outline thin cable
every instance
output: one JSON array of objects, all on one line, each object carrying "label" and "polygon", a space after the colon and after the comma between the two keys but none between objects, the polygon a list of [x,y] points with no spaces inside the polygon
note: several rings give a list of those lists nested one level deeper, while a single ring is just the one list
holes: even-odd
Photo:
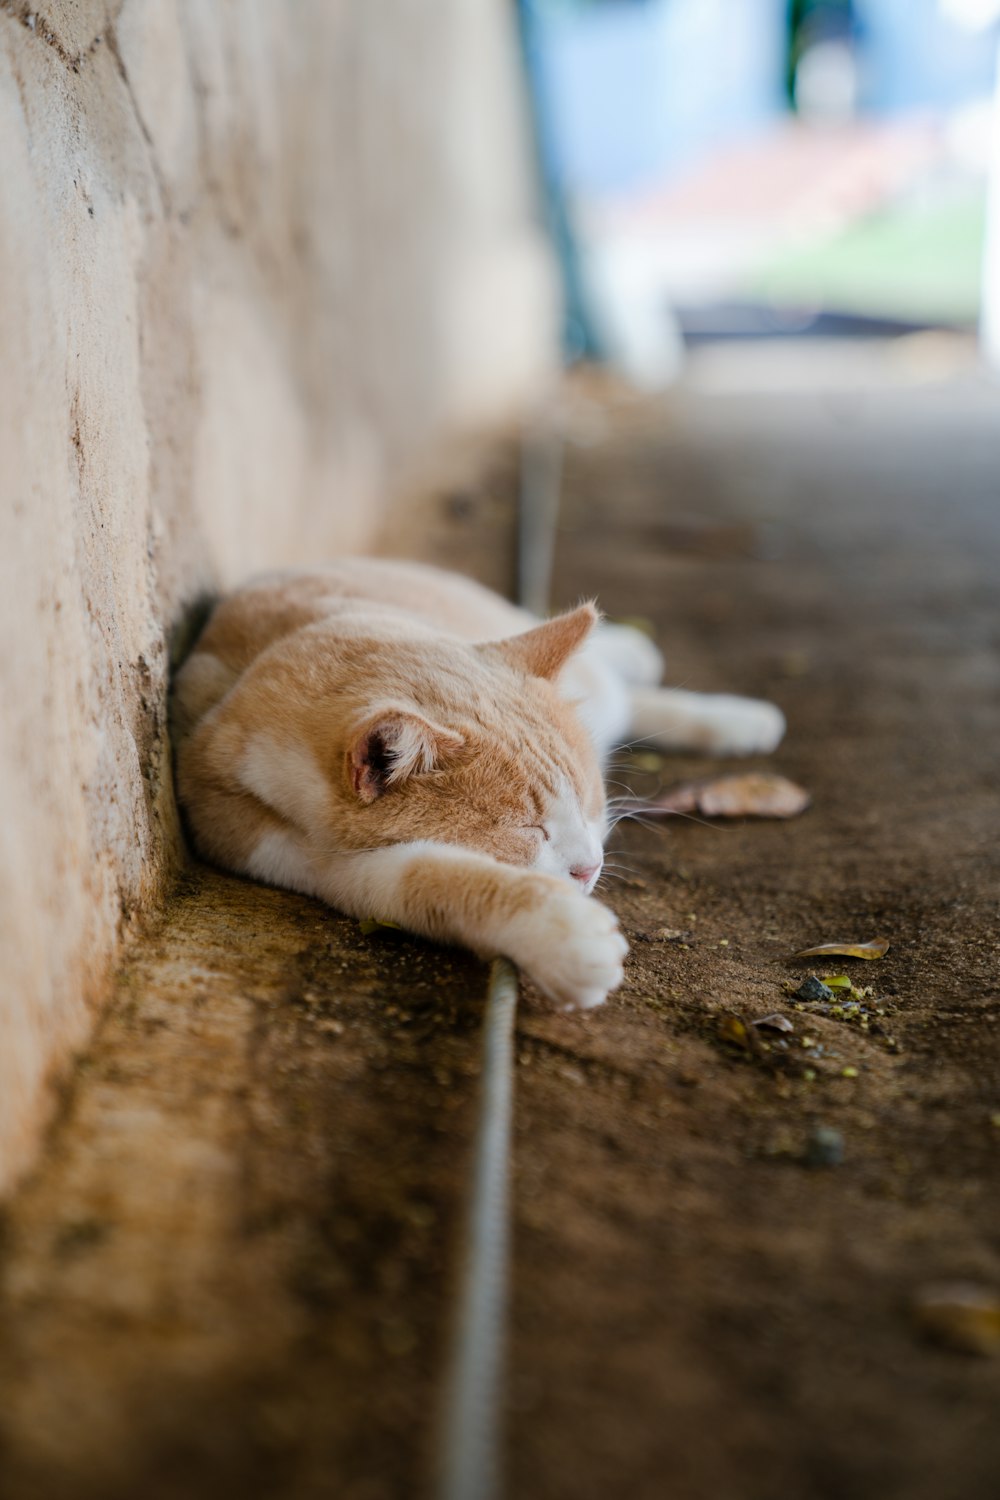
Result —
[{"label": "thin cable", "polygon": [[[507,1302],[509,1229],[508,1190],[513,1086],[513,1040],[518,988],[517,969],[502,957],[492,965],[483,1026],[483,1057],[481,1095],[460,1290],[446,1399],[439,1500],[496,1500],[501,1493],[503,1381]],[[552,409],[523,435],[518,527],[518,602],[543,618],[547,614],[561,490],[563,443]]]},{"label": "thin cable", "polygon": [[500,1494],[501,1419],[508,1267],[508,1188],[513,1084],[513,1038],[518,989],[517,971],[507,959],[497,959],[492,966],[483,1026],[483,1062],[479,1120],[474,1154],[472,1191],[465,1234],[465,1252],[445,1414],[442,1473],[438,1500],[492,1500]]},{"label": "thin cable", "polygon": [[547,616],[556,539],[563,463],[563,441],[553,411],[549,411],[525,431],[522,437],[521,474],[518,527],[518,596],[520,605],[541,618]]}]

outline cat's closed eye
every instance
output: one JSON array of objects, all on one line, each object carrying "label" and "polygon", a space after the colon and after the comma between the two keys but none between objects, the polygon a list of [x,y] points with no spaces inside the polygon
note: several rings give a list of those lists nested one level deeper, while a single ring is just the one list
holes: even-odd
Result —
[{"label": "cat's closed eye", "polygon": [[551,837],[548,831],[541,825],[524,825],[528,831],[539,831],[542,835],[545,842],[549,842]]}]

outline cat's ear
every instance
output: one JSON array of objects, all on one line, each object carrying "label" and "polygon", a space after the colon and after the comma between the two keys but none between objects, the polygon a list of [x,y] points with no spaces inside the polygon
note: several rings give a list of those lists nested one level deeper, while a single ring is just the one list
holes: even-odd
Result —
[{"label": "cat's ear", "polygon": [[569,658],[584,642],[599,618],[596,607],[588,602],[571,611],[556,617],[526,632],[489,645],[486,649],[493,655],[498,655],[506,664],[532,675],[548,679],[554,678]]},{"label": "cat's ear", "polygon": [[378,711],[359,729],[348,750],[348,773],[353,790],[362,803],[370,804],[390,789],[414,775],[435,769],[450,755],[462,748],[465,739],[459,734],[444,728],[410,710],[392,706]]}]

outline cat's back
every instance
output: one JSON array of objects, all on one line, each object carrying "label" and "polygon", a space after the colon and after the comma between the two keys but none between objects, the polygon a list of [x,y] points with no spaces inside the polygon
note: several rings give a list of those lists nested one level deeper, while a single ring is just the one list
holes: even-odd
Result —
[{"label": "cat's back", "polygon": [[342,614],[354,610],[369,616],[381,611],[392,617],[401,615],[419,620],[438,633],[450,634],[459,639],[475,641],[503,637],[532,627],[536,620],[492,591],[468,577],[424,564],[392,559],[349,558],[307,575],[290,576],[291,587],[315,588],[329,611]]},{"label": "cat's back", "polygon": [[223,697],[249,666],[266,650],[302,629],[323,624],[330,639],[362,636],[388,643],[423,635],[473,641],[500,638],[528,629],[535,623],[532,617],[472,580],[427,565],[386,559],[344,558],[317,569],[266,574],[252,580],[222,600],[214,610],[193,651],[176,678],[174,707],[175,733],[180,740]]}]

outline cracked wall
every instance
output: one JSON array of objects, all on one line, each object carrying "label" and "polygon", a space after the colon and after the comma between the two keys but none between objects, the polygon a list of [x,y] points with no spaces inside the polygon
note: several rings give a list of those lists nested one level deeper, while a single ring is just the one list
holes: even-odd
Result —
[{"label": "cracked wall", "polygon": [[0,0],[0,619],[0,956],[0,1188],[28,1164],[53,1098],[50,1084],[90,1033],[119,944],[135,918],[155,908],[180,857],[164,723],[169,641],[201,598],[252,570],[362,548],[374,533],[382,499],[412,475],[450,434],[504,417],[549,378],[555,347],[552,270],[534,220],[509,13],[502,0],[447,0],[431,10],[410,0],[355,7],[323,0],[56,0],[44,7]]}]

